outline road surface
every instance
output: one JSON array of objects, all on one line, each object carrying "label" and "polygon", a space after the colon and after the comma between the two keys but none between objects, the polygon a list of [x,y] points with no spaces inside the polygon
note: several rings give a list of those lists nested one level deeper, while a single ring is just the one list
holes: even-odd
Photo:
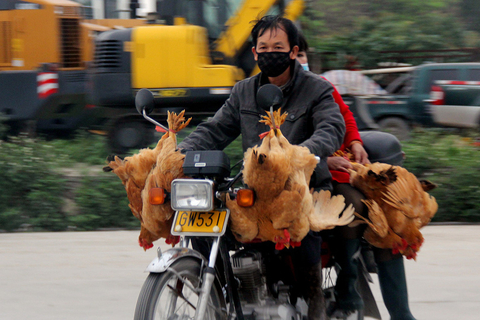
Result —
[{"label": "road surface", "polygon": [[[155,248],[145,252],[137,245],[138,231],[107,231],[99,232],[19,233],[0,233],[0,320],[22,320],[26,319],[47,320],[81,320],[132,319],[138,294],[147,274],[143,272],[156,254]],[[416,261],[406,261],[406,265],[411,309],[417,320],[449,320],[453,319],[480,320],[480,225],[431,225],[422,229],[425,241]],[[390,319],[383,305],[376,275],[372,275],[376,283],[372,289],[380,307],[382,319]],[[164,250],[169,247],[162,244]]]}]

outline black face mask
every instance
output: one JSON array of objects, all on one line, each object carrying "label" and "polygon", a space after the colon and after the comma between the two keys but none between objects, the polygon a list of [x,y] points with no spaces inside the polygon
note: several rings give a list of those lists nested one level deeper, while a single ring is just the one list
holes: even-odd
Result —
[{"label": "black face mask", "polygon": [[290,52],[264,52],[262,53],[258,53],[258,65],[260,69],[263,73],[269,77],[276,77],[282,74],[289,66],[291,62],[290,56]]}]

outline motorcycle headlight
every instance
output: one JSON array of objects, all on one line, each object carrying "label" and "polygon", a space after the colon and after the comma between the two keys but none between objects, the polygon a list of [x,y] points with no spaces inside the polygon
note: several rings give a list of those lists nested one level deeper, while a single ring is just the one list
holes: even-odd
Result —
[{"label": "motorcycle headlight", "polygon": [[171,206],[173,210],[180,211],[209,211],[213,210],[213,181],[209,180],[185,179],[177,179],[172,182],[171,195]]}]

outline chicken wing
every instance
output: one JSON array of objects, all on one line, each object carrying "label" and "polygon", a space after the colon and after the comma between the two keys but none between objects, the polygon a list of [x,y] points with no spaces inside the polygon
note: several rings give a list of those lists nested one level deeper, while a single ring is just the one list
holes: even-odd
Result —
[{"label": "chicken wing", "polygon": [[330,191],[322,190],[318,192],[316,190],[313,194],[314,211],[309,217],[310,225],[312,230],[317,231],[332,229],[336,226],[346,225],[352,222],[355,217],[354,214],[354,209],[351,204],[345,209],[345,197],[338,195],[332,197]]}]

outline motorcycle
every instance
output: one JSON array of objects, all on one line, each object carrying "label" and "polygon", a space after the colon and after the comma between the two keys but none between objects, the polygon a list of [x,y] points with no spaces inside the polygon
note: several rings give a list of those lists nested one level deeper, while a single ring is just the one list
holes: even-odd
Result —
[{"label": "motorcycle", "polygon": [[[148,266],[146,270],[149,274],[138,297],[134,320],[166,319],[170,320],[197,319],[266,319],[297,320],[307,319],[308,306],[295,280],[295,276],[288,254],[284,255],[268,246],[244,244],[237,242],[228,228],[229,210],[226,206],[226,195],[238,199],[244,197],[241,184],[241,171],[232,178],[229,158],[221,151],[186,151],[183,167],[184,173],[193,178],[173,180],[170,197],[171,205],[175,212],[171,233],[180,237],[179,246],[163,252],[158,248],[156,257]],[[328,251],[328,237],[322,250],[323,284],[327,306],[334,300],[335,271],[339,270],[334,258]],[[373,282],[364,259],[360,256],[359,291],[364,299],[365,315],[381,319],[379,311],[367,282]],[[153,110],[153,95],[147,90],[141,89],[136,98],[137,111],[155,125],[163,126],[147,115]],[[271,87],[257,93],[257,102],[272,111],[282,98],[280,90]],[[350,319],[362,320],[364,315],[353,315]]]}]

